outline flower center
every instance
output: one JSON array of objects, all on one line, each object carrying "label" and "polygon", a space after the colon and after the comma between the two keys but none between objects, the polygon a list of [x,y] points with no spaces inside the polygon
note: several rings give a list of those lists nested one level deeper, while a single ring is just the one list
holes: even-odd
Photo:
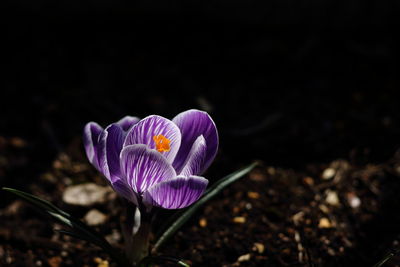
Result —
[{"label": "flower center", "polygon": [[156,146],[156,150],[160,152],[166,152],[170,151],[170,143],[171,141],[164,136],[160,134],[161,135],[157,135],[153,136],[153,140],[154,140]]}]

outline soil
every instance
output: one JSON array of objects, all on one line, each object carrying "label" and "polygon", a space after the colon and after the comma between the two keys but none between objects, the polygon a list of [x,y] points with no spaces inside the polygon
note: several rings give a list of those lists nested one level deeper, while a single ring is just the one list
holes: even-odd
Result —
[{"label": "soil", "polygon": [[[294,150],[293,145],[300,147],[305,143],[293,141],[299,135],[294,131],[283,136],[277,135],[280,122],[268,129],[247,133],[243,136],[233,134],[223,124],[220,128],[221,148],[216,160],[206,174],[211,182],[255,160],[259,160],[259,166],[213,199],[185,224],[179,232],[160,249],[159,253],[178,257],[195,266],[371,266],[389,252],[399,248],[400,232],[399,198],[400,182],[400,153],[395,149],[396,140],[391,138],[399,130],[397,121],[387,124],[382,136],[376,136],[368,142],[359,147],[343,145],[325,155],[329,160],[319,158],[309,153],[323,154],[333,145],[324,141],[331,136],[321,136],[317,123],[315,132],[316,142],[307,141],[308,153]],[[49,134],[36,138],[32,132],[19,135],[18,131],[13,129],[0,138],[1,154],[1,175],[3,185],[27,191],[50,201],[78,218],[83,218],[88,211],[94,208],[107,215],[106,222],[94,227],[117,247],[122,248],[119,220],[122,210],[118,199],[88,207],[79,207],[66,204],[62,200],[62,194],[69,185],[91,182],[106,186],[105,181],[88,162],[84,156],[79,128],[83,123],[79,121],[71,127],[77,130],[70,133],[52,129],[51,123],[44,127]],[[9,193],[1,192],[0,229],[0,264],[6,266],[101,266],[114,265],[107,256],[97,248],[52,230],[63,228],[24,202]],[[337,129],[344,144],[351,143],[354,138],[351,134],[364,130],[346,126],[358,121],[344,117],[342,125]],[[400,266],[400,257],[394,257],[385,266]],[[164,211],[159,219],[161,221],[173,213]],[[372,117],[376,115],[378,106],[372,106]],[[261,157],[260,148],[271,151]],[[293,107],[283,107],[280,111],[285,113]],[[215,112],[217,125],[222,115]],[[372,142],[389,145],[379,148]],[[371,109],[369,102],[363,102],[360,110],[366,105]],[[293,120],[294,128],[303,122]],[[278,143],[261,146],[262,142],[268,143],[274,141]],[[321,97],[321,105],[330,102]],[[342,155],[341,151],[347,148],[349,153]],[[65,114],[63,109],[54,114]],[[247,138],[249,148],[243,144]],[[283,146],[280,150],[276,149],[277,144]],[[281,160],[285,155],[289,155],[286,160]],[[373,97],[367,94],[362,97]]]}]

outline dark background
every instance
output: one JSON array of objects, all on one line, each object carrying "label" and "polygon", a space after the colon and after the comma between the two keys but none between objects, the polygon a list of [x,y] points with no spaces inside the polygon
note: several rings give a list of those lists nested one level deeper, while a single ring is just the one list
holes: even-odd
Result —
[{"label": "dark background", "polygon": [[61,146],[78,133],[87,121],[97,121],[105,125],[127,114],[144,117],[151,112],[169,117],[189,108],[207,109],[215,119],[222,135],[222,147],[230,157],[241,159],[262,157],[277,164],[301,164],[304,157],[314,160],[347,156],[351,149],[368,147],[376,158],[389,156],[400,143],[397,137],[399,132],[398,77],[397,72],[399,45],[396,39],[397,5],[396,1],[352,1],[345,3],[334,1],[268,1],[262,2],[215,1],[211,3],[174,1],[136,1],[129,4],[119,1],[63,1],[55,3],[44,1],[15,1],[4,5],[5,27],[3,34],[4,75],[1,102],[1,133],[6,136],[15,135],[46,143],[46,128],[50,127]]},{"label": "dark background", "polygon": [[[59,152],[64,151],[71,143],[80,142],[82,129],[87,121],[96,121],[104,126],[128,114],[141,117],[155,113],[170,118],[189,108],[206,109],[215,120],[220,133],[221,145],[213,173],[227,173],[258,158],[271,165],[299,169],[311,162],[324,163],[339,158],[345,158],[354,164],[385,161],[392,157],[400,145],[400,81],[397,73],[399,58],[398,26],[398,3],[394,1],[351,1],[344,3],[336,1],[218,1],[133,1],[128,4],[122,1],[43,1],[17,1],[2,3],[1,13],[4,18],[2,36],[3,74],[0,99],[0,135],[6,139],[17,136],[27,141],[29,147],[21,154],[0,149],[3,159],[11,155],[13,164],[3,164],[0,173],[0,184],[25,189],[30,184],[18,178],[29,174],[33,182]],[[83,157],[83,149],[75,153]]]}]

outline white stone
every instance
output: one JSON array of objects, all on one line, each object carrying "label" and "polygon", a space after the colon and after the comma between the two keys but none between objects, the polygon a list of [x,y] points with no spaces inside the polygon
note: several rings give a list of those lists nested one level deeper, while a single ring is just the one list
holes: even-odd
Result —
[{"label": "white stone", "polygon": [[340,201],[338,195],[336,191],[327,190],[326,195],[326,196],[325,200],[327,204],[334,206],[338,206],[340,205]]},{"label": "white stone", "polygon": [[361,205],[361,201],[360,198],[355,195],[350,197],[349,196],[348,202],[349,200],[349,205],[353,208],[357,208]]},{"label": "white stone", "polygon": [[97,185],[93,183],[88,183],[84,184],[75,185],[67,187],[63,194],[63,201],[68,204],[82,206],[91,206],[95,204],[101,204],[115,198],[115,192],[109,187],[105,187]]},{"label": "white stone", "polygon": [[93,226],[99,225],[105,223],[106,219],[107,221],[107,216],[101,212],[96,209],[92,209],[84,216],[84,220],[88,225]]},{"label": "white stone", "polygon": [[236,261],[241,262],[249,261],[251,257],[251,254],[243,254],[245,255],[241,255],[238,259],[238,260]]},{"label": "white stone", "polygon": [[325,180],[327,180],[331,179],[335,176],[336,172],[335,169],[331,168],[328,168],[324,170],[322,174],[322,178]]}]

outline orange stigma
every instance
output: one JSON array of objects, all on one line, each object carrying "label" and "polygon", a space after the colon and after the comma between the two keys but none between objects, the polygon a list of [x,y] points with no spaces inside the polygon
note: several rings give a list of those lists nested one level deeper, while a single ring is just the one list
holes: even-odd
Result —
[{"label": "orange stigma", "polygon": [[170,151],[170,143],[171,141],[164,136],[160,134],[153,137],[154,143],[155,141],[156,149],[157,151],[162,152],[166,152]]}]

